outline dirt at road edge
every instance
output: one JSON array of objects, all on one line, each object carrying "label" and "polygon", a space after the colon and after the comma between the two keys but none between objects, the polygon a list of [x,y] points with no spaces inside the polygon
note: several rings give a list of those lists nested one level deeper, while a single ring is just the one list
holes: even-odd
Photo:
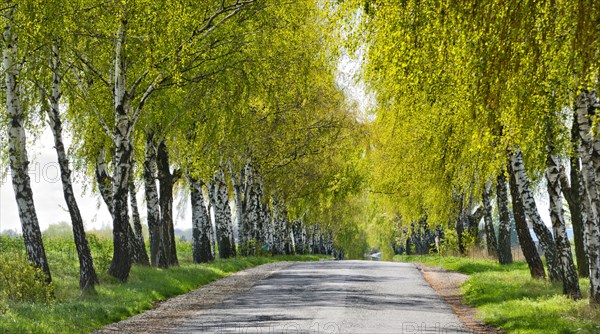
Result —
[{"label": "dirt at road edge", "polygon": [[111,324],[95,332],[95,334],[136,333],[167,333],[190,319],[196,318],[212,307],[234,296],[250,289],[259,281],[268,277],[276,271],[291,265],[296,262],[274,262],[250,268],[217,280],[188,293],[177,296],[158,303],[155,308],[122,321]]},{"label": "dirt at road edge", "polygon": [[445,270],[439,267],[431,267],[420,264],[415,264],[425,279],[444,300],[449,304],[460,319],[465,323],[469,330],[475,333],[504,333],[503,331],[483,323],[476,315],[476,309],[467,305],[463,302],[463,298],[460,286],[470,277],[464,274]]}]

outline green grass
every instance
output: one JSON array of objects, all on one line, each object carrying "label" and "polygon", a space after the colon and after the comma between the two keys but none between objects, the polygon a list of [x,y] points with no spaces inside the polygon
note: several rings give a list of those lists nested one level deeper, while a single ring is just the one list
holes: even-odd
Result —
[{"label": "green grass", "polygon": [[[243,257],[215,261],[209,264],[191,264],[191,246],[188,242],[177,244],[181,266],[167,269],[161,269],[138,266],[133,266],[129,280],[125,283],[117,282],[105,273],[109,258],[103,256],[112,252],[111,241],[102,239],[91,242],[93,255],[96,262],[101,283],[96,289],[96,295],[82,295],[78,287],[78,276],[77,257],[72,242],[67,238],[44,239],[53,277],[55,299],[49,303],[14,302],[4,301],[7,305],[0,309],[0,333],[86,333],[152,308],[155,302],[190,291],[215,280],[252,266],[279,261],[303,261],[320,260],[320,256]],[[0,235],[0,257],[17,256],[23,252],[22,242],[14,242]]]},{"label": "green grass", "polygon": [[584,299],[577,301],[570,300],[562,295],[562,286],[544,281],[531,279],[525,262],[517,262],[506,266],[500,265],[491,260],[456,257],[422,256],[395,256],[393,261],[412,262],[419,262],[429,266],[435,266],[471,275],[462,287],[467,304],[476,307],[479,315],[486,323],[500,328],[509,333],[600,333],[600,308],[593,308],[589,306],[589,280],[581,278],[580,283]]}]

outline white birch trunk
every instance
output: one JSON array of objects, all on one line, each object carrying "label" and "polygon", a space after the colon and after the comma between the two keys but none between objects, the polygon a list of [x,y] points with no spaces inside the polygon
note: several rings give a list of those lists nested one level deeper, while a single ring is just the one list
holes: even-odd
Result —
[{"label": "white birch trunk", "polygon": [[165,248],[163,230],[161,227],[161,219],[158,190],[156,182],[157,176],[157,156],[156,147],[154,141],[153,134],[149,133],[147,137],[146,144],[146,149],[144,167],[144,174],[145,194],[147,210],[147,222],[149,231],[150,245],[150,257],[152,265],[156,267],[168,268],[168,260]]},{"label": "white birch trunk", "polygon": [[94,266],[88,241],[85,233],[84,226],[80,211],[75,197],[71,180],[71,172],[62,136],[62,121],[60,115],[59,105],[62,93],[61,88],[62,77],[60,73],[60,56],[58,46],[52,46],[52,60],[50,63],[53,78],[51,92],[49,98],[50,103],[46,110],[48,115],[49,125],[52,131],[54,140],[54,144],[61,174],[61,180],[63,188],[63,193],[71,219],[74,241],[76,246],[80,268],[80,289],[85,291],[89,290],[93,290],[95,285],[99,282]]},{"label": "white birch trunk", "polygon": [[215,176],[211,185],[211,200],[215,215],[216,235],[219,251],[219,258],[225,258],[234,257],[236,254],[235,246],[233,238],[233,229],[231,215],[231,211],[229,205],[229,199],[227,189],[227,185],[225,182],[225,175],[222,169],[220,169]]},{"label": "white birch trunk", "polygon": [[274,244],[274,227],[273,214],[272,216],[269,203],[263,203],[261,212],[262,214],[262,220],[264,237],[265,243],[269,246],[267,247],[272,253]]},{"label": "white birch trunk", "polygon": [[108,163],[107,165],[104,149],[101,149],[98,155],[95,168],[96,182],[97,182],[98,190],[112,218],[114,219],[114,214],[112,190],[112,178],[108,170]]},{"label": "white birch trunk", "polygon": [[556,245],[553,237],[550,231],[546,226],[540,216],[529,184],[529,180],[525,172],[522,152],[518,148],[515,153],[511,156],[511,163],[516,179],[517,186],[522,198],[525,211],[532,223],[534,231],[538,237],[546,258],[548,270],[548,276],[551,281],[558,281],[562,279],[562,275],[558,261]]},{"label": "white birch trunk", "polygon": [[501,264],[509,264],[513,262],[511,240],[512,226],[512,222],[508,205],[508,193],[504,171],[501,171],[497,178],[496,192],[497,204],[499,215],[499,222],[498,245],[497,249],[499,262]]},{"label": "white birch trunk", "polygon": [[211,242],[211,225],[207,210],[205,206],[203,193],[202,190],[202,182],[198,180],[188,177],[190,183],[192,215],[193,245],[193,261],[196,263],[210,262],[214,259]]},{"label": "white birch trunk", "polygon": [[138,205],[136,196],[136,192],[133,175],[133,169],[132,167],[129,182],[129,195],[130,205],[132,213],[132,217],[134,232],[133,240],[134,250],[133,252],[135,256],[134,259],[134,263],[149,266],[150,262],[146,249],[142,228]]},{"label": "white birch trunk", "polygon": [[583,201],[583,206],[586,213],[586,220],[583,225],[584,241],[587,246],[589,264],[590,286],[591,284],[590,297],[590,304],[596,305],[600,305],[600,229],[599,225],[600,199],[598,192],[598,176],[597,174],[600,155],[600,151],[595,148],[592,139],[591,122],[590,117],[597,113],[598,106],[596,95],[583,89],[576,100],[577,120],[579,127],[579,135],[581,140],[580,147],[580,154],[582,165],[582,172],[584,188],[586,195]]},{"label": "white birch trunk", "polygon": [[6,88],[6,107],[8,115],[8,153],[9,163],[12,174],[12,183],[16,199],[23,235],[27,255],[30,262],[45,273],[47,282],[51,283],[51,277],[34,204],[30,178],[28,172],[29,163],[26,145],[26,136],[24,127],[25,117],[19,96],[21,88],[19,84],[20,65],[16,62],[18,58],[17,39],[12,21],[15,9],[14,5],[12,8],[6,9],[5,19],[6,23],[3,34],[4,45],[3,54],[3,66]]},{"label": "white birch trunk", "polygon": [[176,249],[176,242],[174,233],[173,210],[173,187],[180,177],[180,170],[176,170],[171,174],[168,151],[165,142],[162,140],[158,146],[157,157],[157,164],[159,184],[159,202],[161,218],[160,223],[163,230],[163,241],[169,265],[179,265]]},{"label": "white birch trunk", "polygon": [[580,299],[581,295],[577,273],[575,267],[571,250],[571,246],[566,231],[566,226],[562,209],[563,205],[561,198],[561,192],[559,176],[559,159],[551,154],[552,149],[549,149],[547,160],[547,166],[546,175],[550,206],[549,204],[550,215],[552,223],[558,258],[558,263],[562,275],[563,293],[573,299]]},{"label": "white birch trunk", "polygon": [[485,226],[486,245],[487,249],[488,256],[498,257],[496,233],[493,224],[492,215],[491,192],[491,182],[488,182],[485,186],[482,196],[483,215]]},{"label": "white birch trunk", "polygon": [[130,236],[128,229],[129,219],[127,203],[128,195],[128,182],[130,165],[131,147],[129,140],[130,128],[132,124],[128,118],[129,105],[126,82],[125,63],[125,41],[126,21],[122,18],[116,38],[115,56],[114,77],[114,94],[115,130],[114,136],[115,151],[112,196],[112,200],[114,213],[113,218],[113,242],[114,248],[112,261],[109,270],[110,275],[122,281],[127,280],[131,269]]}]

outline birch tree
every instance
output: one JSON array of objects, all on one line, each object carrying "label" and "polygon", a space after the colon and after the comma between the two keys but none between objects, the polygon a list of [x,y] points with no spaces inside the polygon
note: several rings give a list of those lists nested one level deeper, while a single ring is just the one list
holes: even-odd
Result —
[{"label": "birch tree", "polygon": [[215,221],[217,242],[218,242],[219,257],[223,259],[236,256],[236,249],[233,234],[232,216],[229,204],[228,188],[223,170],[219,169],[213,178],[210,185],[210,194],[211,204],[215,211]]},{"label": "birch tree", "polygon": [[191,190],[192,219],[193,241],[193,259],[195,263],[211,262],[214,258],[212,251],[210,234],[212,229],[208,212],[205,206],[202,185],[201,181],[190,178],[189,179]]},{"label": "birch tree", "polygon": [[[122,281],[127,279],[131,265],[128,252],[129,236],[127,231],[128,223],[127,196],[133,131],[146,103],[159,87],[167,83],[180,81],[182,72],[203,61],[200,50],[207,47],[204,43],[207,37],[254,1],[239,1],[213,2],[198,4],[147,2],[123,2],[94,7],[89,11],[80,11],[79,24],[82,30],[95,32],[86,35],[88,40],[107,35],[112,37],[113,42],[107,43],[102,39],[97,39],[101,44],[101,50],[82,47],[75,51],[78,61],[82,63],[85,70],[95,76],[98,82],[104,83],[113,102],[111,118],[115,120],[112,128],[105,126],[106,135],[111,138],[114,148],[112,184],[114,218],[113,229],[114,251],[109,273]],[[160,11],[161,15],[152,15]],[[95,19],[89,19],[91,14]],[[102,118],[101,123],[106,124]]]},{"label": "birch tree", "polygon": [[[496,192],[497,204],[499,215],[498,253],[498,257],[500,264],[509,264],[513,262],[511,241],[512,223],[508,203],[508,195],[505,172],[501,171],[496,180]],[[527,263],[535,263],[528,259]]]},{"label": "birch tree", "polygon": [[28,46],[26,36],[19,31],[19,11],[23,5],[12,1],[8,1],[2,13],[3,33],[3,67],[6,89],[6,109],[8,116],[8,157],[12,182],[22,227],[24,243],[29,261],[43,272],[47,283],[51,283],[51,276],[42,239],[37,215],[34,203],[29,173],[29,159],[26,146],[27,142],[26,138],[25,125],[28,114],[25,109],[27,107],[22,99],[22,93],[25,89],[21,85],[23,73],[22,57]]},{"label": "birch tree", "polygon": [[63,129],[60,108],[62,93],[61,87],[64,69],[61,64],[61,60],[60,47],[54,43],[51,47],[50,70],[52,74],[51,83],[51,90],[47,91],[44,87],[39,87],[43,95],[43,99],[50,103],[42,103],[43,107],[48,115],[48,122],[53,134],[54,141],[54,145],[57,155],[61,176],[61,180],[63,187],[63,194],[70,215],[74,239],[78,255],[80,270],[80,288],[85,291],[94,289],[94,287],[99,281],[94,267],[90,249],[84,229],[84,224],[74,192],[71,177],[72,172],[69,165],[69,161],[63,139]]}]

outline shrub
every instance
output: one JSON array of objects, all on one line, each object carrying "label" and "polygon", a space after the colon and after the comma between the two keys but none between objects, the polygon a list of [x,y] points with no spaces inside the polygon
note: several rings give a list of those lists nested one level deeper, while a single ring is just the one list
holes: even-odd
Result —
[{"label": "shrub", "polygon": [[21,301],[46,303],[52,300],[54,293],[53,286],[46,283],[44,273],[39,269],[35,267],[22,255],[18,253],[7,253],[0,256],[0,304],[4,304],[8,301],[17,302]]},{"label": "shrub", "polygon": [[113,249],[112,240],[100,237],[93,233],[88,233],[87,237],[91,250],[95,268],[100,272],[104,272],[109,268],[112,257]]},{"label": "shrub", "polygon": [[444,233],[444,237],[440,243],[440,255],[447,256],[455,256],[459,254],[458,236],[456,230],[452,229],[447,229]]}]

